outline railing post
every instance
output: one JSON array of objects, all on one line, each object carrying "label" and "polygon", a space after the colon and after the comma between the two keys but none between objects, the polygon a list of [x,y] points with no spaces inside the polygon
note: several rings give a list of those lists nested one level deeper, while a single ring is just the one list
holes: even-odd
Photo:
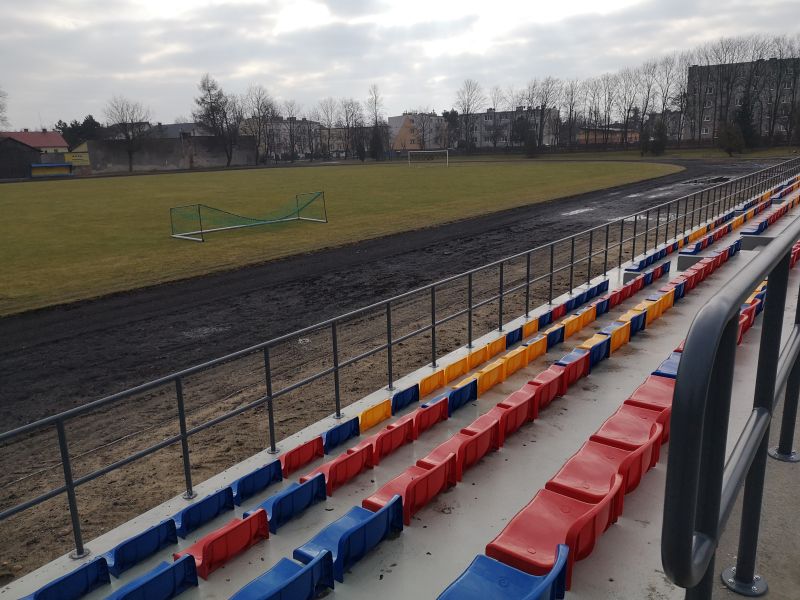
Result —
[{"label": "railing post", "polygon": [[436,359],[436,286],[432,284],[431,289],[431,366],[435,368],[437,366]]},{"label": "railing post", "polygon": [[501,332],[503,331],[503,323],[504,301],[504,264],[502,261],[499,266],[499,299],[498,322],[498,331]]},{"label": "railing post", "polygon": [[529,251],[526,255],[526,277],[525,300],[525,318],[529,317],[530,311],[530,294],[531,272],[531,254]]},{"label": "railing post", "polygon": [[550,245],[550,258],[549,281],[549,290],[548,303],[552,305],[553,297],[554,269],[554,245],[552,242]]},{"label": "railing post", "polygon": [[622,264],[623,252],[624,228],[625,220],[624,218],[620,220],[620,232],[619,243],[618,264],[618,268],[621,268]]},{"label": "railing post", "polygon": [[186,487],[186,491],[183,495],[183,498],[189,500],[195,498],[196,494],[193,490],[191,475],[191,469],[187,431],[182,383],[182,379],[179,377],[175,379],[178,414],[181,442],[183,465]]},{"label": "railing post", "polygon": [[473,345],[473,275],[471,271],[468,275],[468,317],[467,332],[468,340],[467,347],[472,349]]},{"label": "railing post", "polygon": [[634,217],[634,226],[633,230],[632,243],[631,260],[635,259],[636,255],[637,236],[638,222],[639,215],[635,213]]},{"label": "railing post", "polygon": [[[688,206],[689,199],[688,196],[685,200],[684,210],[683,221],[683,231],[685,232],[687,228]],[[677,236],[677,223],[676,225],[676,238]]]},{"label": "railing post", "polygon": [[386,301],[386,323],[387,345],[387,375],[388,381],[387,390],[390,391],[394,390],[393,381],[393,338],[391,312],[391,301]]},{"label": "railing post", "polygon": [[332,321],[331,325],[332,347],[333,356],[334,382],[335,410],[334,419],[342,419],[341,408],[340,386],[339,367],[338,345],[337,326],[337,321]]},{"label": "railing post", "polygon": [[[770,427],[767,426],[746,477],[741,510],[741,525],[736,565],[722,571],[722,581],[730,589],[742,595],[757,596],[765,594],[768,588],[766,581],[755,573],[755,566],[759,532]],[[769,290],[765,303],[755,388],[754,409],[762,409],[771,413],[775,391],[775,385],[781,342],[781,333],[787,288],[790,254],[788,252],[769,275]]]},{"label": "railing post", "polygon": [[588,251],[587,266],[587,287],[591,281],[592,277],[591,270],[592,264],[593,242],[593,231],[595,230],[590,230],[590,235]]},{"label": "railing post", "polygon": [[604,256],[604,260],[603,275],[606,276],[608,269],[608,262],[609,242],[610,224],[607,224],[605,230]]},{"label": "railing post", "polygon": [[571,240],[570,263],[569,289],[570,293],[573,289],[574,285],[574,271],[575,249],[575,236],[572,236]]},{"label": "railing post", "polygon": [[279,451],[276,446],[275,437],[272,378],[269,350],[269,346],[265,346],[263,350],[263,357],[265,368],[266,397],[268,416],[269,442],[270,447],[267,451],[271,454],[275,454]]},{"label": "railing post", "polygon": [[650,209],[647,209],[646,214],[645,221],[644,244],[643,248],[643,252],[645,255],[648,251],[649,228],[650,218]]},{"label": "railing post", "polygon": [[[784,398],[783,412],[778,446],[769,450],[769,456],[783,462],[800,462],[800,453],[793,450],[793,444],[798,406],[798,399],[800,395],[800,359],[792,367],[787,381]],[[800,302],[798,302],[795,315],[795,326],[800,325]]]},{"label": "railing post", "polygon": [[90,553],[89,549],[84,547],[82,538],[73,478],[64,424],[62,420],[57,420],[56,425],[63,470],[70,514],[75,545],[75,550],[70,553],[70,557],[74,559],[82,558],[86,556]]}]

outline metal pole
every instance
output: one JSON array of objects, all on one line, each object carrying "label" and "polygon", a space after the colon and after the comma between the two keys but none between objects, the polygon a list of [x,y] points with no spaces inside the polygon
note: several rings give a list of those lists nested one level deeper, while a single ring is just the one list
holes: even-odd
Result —
[{"label": "metal pole", "polygon": [[[737,593],[750,596],[758,596],[767,593],[767,582],[755,574],[755,565],[759,531],[770,427],[767,426],[746,477],[742,502],[741,525],[736,566],[726,569],[722,574],[723,583]],[[770,286],[765,305],[755,388],[754,409],[762,409],[772,412],[781,340],[781,333],[788,278],[790,254],[788,252],[781,261],[769,275]]]},{"label": "metal pole", "polygon": [[471,271],[468,275],[468,322],[467,326],[468,334],[468,340],[467,347],[472,349],[473,345],[473,276]]},{"label": "metal pole", "polygon": [[273,405],[273,395],[271,369],[269,351],[269,346],[265,346],[263,352],[263,356],[265,368],[266,393],[268,417],[269,437],[269,442],[270,446],[268,452],[275,455],[278,451],[275,440],[274,412]]},{"label": "metal pole", "polygon": [[590,233],[588,252],[587,263],[587,287],[591,281],[592,277],[592,263],[593,241],[593,230],[591,230]]},{"label": "metal pole", "polygon": [[182,380],[179,376],[175,381],[180,433],[184,474],[186,485],[186,492],[183,494],[183,498],[189,500],[197,496],[193,489],[191,475],[191,469],[185,412],[183,391],[182,384]]},{"label": "metal pole", "polygon": [[201,241],[204,242],[204,237],[202,221],[201,210],[201,205],[199,204],[198,203],[197,208],[198,216]]},{"label": "metal pole", "polygon": [[64,425],[62,420],[58,420],[56,423],[58,438],[66,489],[75,545],[75,549],[70,555],[71,558],[77,559],[82,558],[88,555],[89,551],[83,544],[74,485],[69,454]]},{"label": "metal pole", "polygon": [[501,262],[499,266],[499,300],[498,323],[498,331],[501,332],[503,331],[504,293],[504,263]]},{"label": "metal pole", "polygon": [[[684,212],[683,219],[683,230],[684,232],[688,229],[687,228],[688,206],[689,199],[688,196],[685,200]],[[676,237],[677,235],[677,223],[676,225]]]},{"label": "metal pole", "polygon": [[553,298],[553,294],[554,262],[554,244],[550,243],[550,260],[549,283],[549,296],[548,303],[552,304]]},{"label": "metal pole", "polygon": [[608,269],[608,260],[609,242],[610,224],[607,224],[605,230],[604,258],[604,262],[603,273],[604,277],[607,273]]},{"label": "metal pole", "polygon": [[[694,224],[696,211],[697,198],[698,194],[696,192],[692,197],[692,213],[690,227],[693,228],[695,227],[695,222]],[[698,222],[699,224],[699,219]]]},{"label": "metal pole", "polygon": [[[800,453],[793,451],[793,443],[798,405],[798,397],[800,397],[800,361],[796,361],[791,370],[787,381],[784,398],[783,412],[778,446],[769,450],[769,454],[772,458],[785,462],[800,462]],[[800,303],[797,304],[795,316],[795,327],[800,323]]]},{"label": "metal pole", "polygon": [[634,228],[633,233],[632,244],[631,259],[635,259],[636,255],[637,234],[639,214],[637,213],[634,217]]},{"label": "metal pole", "polygon": [[649,225],[650,219],[650,211],[649,208],[646,212],[645,228],[644,237],[644,245],[643,252],[646,254],[648,250]]},{"label": "metal pole", "polygon": [[571,239],[570,264],[569,287],[570,293],[573,289],[574,285],[574,270],[575,248],[575,235]]},{"label": "metal pole", "polygon": [[655,249],[658,245],[659,234],[660,222],[660,218],[661,208],[660,205],[657,209],[657,220],[655,228],[654,239],[654,247]]},{"label": "metal pole", "polygon": [[342,418],[341,409],[340,386],[339,369],[338,343],[337,332],[337,321],[333,321],[331,324],[332,348],[333,353],[334,383],[335,405],[335,411],[334,418],[338,419]]},{"label": "metal pole", "polygon": [[434,284],[431,288],[431,364],[434,368],[437,366],[436,361],[436,288]]},{"label": "metal pole", "polygon": [[391,312],[391,301],[386,301],[386,323],[387,345],[387,371],[388,383],[387,390],[390,391],[394,390],[393,381],[393,338]]},{"label": "metal pole", "polygon": [[526,256],[526,277],[525,300],[525,314],[526,318],[529,317],[530,309],[530,291],[531,269],[531,254],[529,251]]},{"label": "metal pole", "polygon": [[625,218],[620,221],[620,235],[619,242],[618,263],[618,267],[622,267],[623,249],[624,232],[624,228]]}]

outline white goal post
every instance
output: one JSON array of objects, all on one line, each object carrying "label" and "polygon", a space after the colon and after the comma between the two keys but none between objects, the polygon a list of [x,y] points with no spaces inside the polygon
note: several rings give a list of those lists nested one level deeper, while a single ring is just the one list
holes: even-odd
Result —
[{"label": "white goal post", "polygon": [[408,151],[408,162],[409,166],[423,164],[436,164],[443,158],[444,166],[449,166],[449,153],[448,149],[443,149],[439,150],[426,150]]}]

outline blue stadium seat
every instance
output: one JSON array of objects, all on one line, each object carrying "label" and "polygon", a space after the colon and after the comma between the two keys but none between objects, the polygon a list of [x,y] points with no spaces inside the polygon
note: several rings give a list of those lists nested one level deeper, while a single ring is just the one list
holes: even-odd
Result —
[{"label": "blue stadium seat", "polygon": [[198,580],[194,556],[186,555],[172,563],[166,562],[161,563],[151,571],[123,586],[107,597],[107,600],[168,600],[177,596],[191,587],[198,585]]},{"label": "blue stadium seat", "polygon": [[294,550],[293,558],[305,564],[309,563],[321,553],[327,551],[331,553],[333,562],[333,574],[336,581],[343,582],[344,572],[361,559],[393,531],[403,531],[403,516],[401,495],[395,495],[387,504],[375,512],[357,506],[350,509],[346,514],[323,529],[309,541]]},{"label": "blue stadium seat", "polygon": [[80,598],[95,589],[111,582],[106,561],[103,557],[99,557],[75,570],[53,581],[31,594],[20,600],[74,600]]},{"label": "blue stadium seat", "polygon": [[477,400],[477,379],[473,379],[469,383],[450,391],[448,395],[448,416],[452,416],[453,413],[461,407],[471,401]]},{"label": "blue stadium seat", "polygon": [[419,384],[414,384],[414,385],[404,390],[398,392],[394,394],[391,400],[391,410],[393,416],[401,410],[414,402],[418,402],[420,398],[419,391]]},{"label": "blue stadium seat", "polygon": [[182,538],[222,513],[234,509],[233,494],[231,487],[227,487],[220,490],[187,507],[172,517],[175,522],[177,535]]},{"label": "blue stadium seat", "polygon": [[234,481],[231,485],[235,505],[240,506],[242,502],[267,488],[272,482],[278,482],[282,480],[282,469],[280,461],[277,459],[269,463]]},{"label": "blue stadium seat", "polygon": [[522,327],[517,328],[506,334],[506,348],[509,348],[515,344],[519,343],[522,339]]},{"label": "blue stadium seat", "polygon": [[271,533],[276,533],[278,528],[312,505],[327,498],[325,477],[323,473],[319,473],[302,484],[294,482],[281,491],[272,496],[252,510],[244,513],[245,518],[260,508],[264,509],[267,513]]},{"label": "blue stadium seat", "polygon": [[175,523],[172,519],[168,519],[121,543],[103,555],[107,563],[109,572],[117,578],[126,570],[165,547],[177,543],[177,537]]},{"label": "blue stadium seat", "polygon": [[268,571],[249,583],[233,595],[229,600],[312,600],[326,588],[333,589],[334,585],[332,573],[332,557],[330,551],[322,551],[312,561],[305,565],[301,565],[284,557]]},{"label": "blue stadium seat", "polygon": [[670,356],[651,374],[676,379],[679,364],[682,354],[679,352],[672,352]]},{"label": "blue stadium seat", "polygon": [[564,544],[558,546],[556,561],[551,571],[545,576],[531,575],[484,555],[478,555],[464,572],[439,596],[437,600],[550,600],[563,599],[565,595],[565,567],[569,550]]},{"label": "blue stadium seat", "polygon": [[329,454],[331,450],[335,448],[351,438],[359,436],[360,432],[359,417],[354,417],[322,433],[323,445],[325,454]]},{"label": "blue stadium seat", "polygon": [[561,325],[554,327],[547,331],[547,348],[549,349],[553,347],[559,343],[563,342],[565,329],[564,325]]},{"label": "blue stadium seat", "polygon": [[540,332],[543,328],[550,324],[552,320],[552,311],[547,311],[538,317],[538,328]]}]

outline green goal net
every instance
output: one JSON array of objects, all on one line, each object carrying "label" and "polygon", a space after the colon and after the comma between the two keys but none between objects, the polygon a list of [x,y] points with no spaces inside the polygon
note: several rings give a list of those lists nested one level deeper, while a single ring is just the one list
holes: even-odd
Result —
[{"label": "green goal net", "polygon": [[272,224],[297,220],[327,223],[327,216],[324,191],[297,194],[291,202],[272,213],[255,217],[239,215],[234,213],[202,204],[194,204],[170,208],[171,236],[175,238],[202,242],[206,233]]}]

